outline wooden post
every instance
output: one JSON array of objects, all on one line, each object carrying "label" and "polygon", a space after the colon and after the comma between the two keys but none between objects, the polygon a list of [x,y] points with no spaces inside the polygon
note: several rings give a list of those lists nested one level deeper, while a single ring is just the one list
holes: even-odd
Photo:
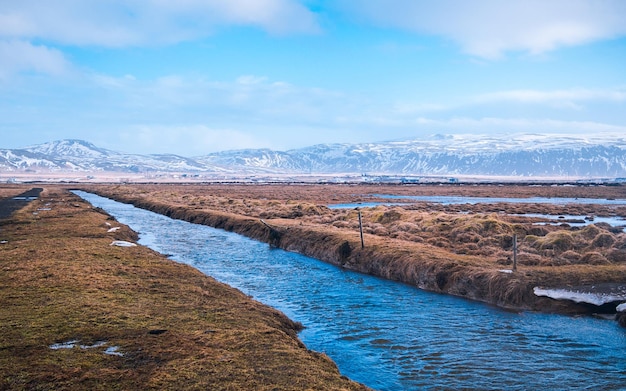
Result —
[{"label": "wooden post", "polygon": [[358,210],[358,215],[360,234],[361,244],[362,250],[364,247],[364,241],[363,234],[362,221],[361,212],[362,211]]},{"label": "wooden post", "polygon": [[513,266],[512,270],[515,271],[517,270],[517,236],[515,233],[513,236]]}]

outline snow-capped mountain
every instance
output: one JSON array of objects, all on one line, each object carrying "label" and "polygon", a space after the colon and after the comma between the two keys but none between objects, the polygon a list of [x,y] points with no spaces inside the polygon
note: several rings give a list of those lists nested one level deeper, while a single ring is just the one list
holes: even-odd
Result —
[{"label": "snow-capped mountain", "polygon": [[324,144],[283,152],[264,150],[232,151],[208,155],[199,160],[220,166],[248,168],[252,167],[301,173],[359,173],[405,175],[467,175],[545,177],[626,177],[626,138],[619,136],[590,137],[586,138],[569,136],[539,135],[521,135],[513,137],[483,137],[464,135],[435,135],[428,139],[356,144]]},{"label": "snow-capped mountain", "polygon": [[124,172],[173,171],[197,171],[206,170],[207,166],[199,165],[195,160],[175,155],[141,155],[125,154],[97,147],[91,143],[81,140],[61,140],[14,150],[0,149],[0,170],[12,171],[17,170],[30,170],[45,169],[53,171],[91,171]]},{"label": "snow-capped mountain", "polygon": [[207,172],[229,174],[266,173],[312,174],[357,173],[403,175],[482,175],[486,176],[626,178],[626,137],[618,135],[583,137],[557,135],[522,135],[506,137],[455,135],[437,135],[425,139],[359,144],[324,144],[286,151],[275,151],[267,149],[253,149],[219,152],[189,159],[176,155],[141,155],[125,154],[100,148],[81,140],[64,140],[18,149],[0,149],[0,171],[31,170],[76,171],[145,172]]},{"label": "snow-capped mountain", "polygon": [[279,171],[282,172],[300,172],[299,168],[294,166],[292,162],[294,158],[291,152],[274,151],[269,149],[248,149],[244,150],[240,150],[219,152],[194,159],[199,163],[211,167],[222,167],[226,170],[236,170],[240,172],[266,172],[270,173]]}]

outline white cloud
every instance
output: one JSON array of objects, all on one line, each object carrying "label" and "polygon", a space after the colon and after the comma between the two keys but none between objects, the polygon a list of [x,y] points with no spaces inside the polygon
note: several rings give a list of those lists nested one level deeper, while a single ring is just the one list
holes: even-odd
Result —
[{"label": "white cloud", "polygon": [[213,81],[200,78],[192,78],[175,75],[166,76],[153,80],[139,80],[129,75],[117,78],[95,74],[91,79],[94,95],[103,95],[102,99],[107,99],[101,106],[106,107],[120,107],[119,112],[140,112],[143,117],[164,121],[176,117],[199,121],[209,119],[235,123],[265,123],[269,124],[288,123],[317,123],[323,121],[328,111],[334,111],[345,103],[345,97],[338,93],[324,89],[295,86],[285,82],[270,80],[266,77],[253,75],[243,75],[231,81]]},{"label": "white cloud", "polygon": [[571,121],[546,119],[485,117],[483,118],[454,118],[441,120],[437,119],[419,118],[415,120],[416,124],[425,125],[433,129],[455,133],[484,133],[493,134],[500,133],[504,134],[509,133],[558,133],[577,134],[610,133],[622,134],[626,133],[626,126],[609,124],[600,122],[590,121]]},{"label": "white cloud", "polygon": [[28,42],[17,40],[0,40],[0,80],[5,79],[17,72],[26,71],[56,75],[61,75],[67,73],[71,68],[70,64],[60,51],[41,45],[34,45]]},{"label": "white cloud", "polygon": [[455,118],[448,121],[435,121],[432,127],[437,128],[441,131],[445,131],[453,133],[460,133],[507,134],[555,134],[578,135],[621,135],[626,134],[626,126],[592,121],[575,121],[544,119],[514,118]]},{"label": "white cloud", "polygon": [[573,89],[548,91],[534,90],[514,90],[489,93],[478,96],[474,99],[478,102],[489,102],[508,101],[524,103],[567,102],[592,101],[612,101],[619,102],[626,101],[626,88],[606,90],[577,88]]},{"label": "white cloud", "polygon": [[251,75],[242,75],[236,79],[236,82],[241,85],[257,85],[267,81],[267,77],[262,77]]},{"label": "white cloud", "polygon": [[[171,75],[152,80],[138,80],[129,75],[119,78],[95,77],[95,89],[105,91],[109,96],[101,106],[109,108],[113,120],[128,113],[133,113],[132,117],[127,119],[148,129],[195,127],[201,125],[213,129],[230,129],[243,135],[250,134],[271,138],[272,145],[264,144],[258,140],[226,134],[216,138],[218,142],[231,138],[239,141],[223,146],[228,149],[266,146],[275,147],[290,146],[296,139],[315,141],[317,137],[327,140],[352,138],[372,140],[404,138],[416,131],[424,133],[440,132],[449,133],[564,132],[579,133],[602,132],[626,132],[626,127],[619,125],[619,118],[609,118],[583,112],[573,118],[569,110],[556,116],[553,108],[567,107],[567,104],[583,106],[611,102],[619,106],[626,102],[626,90],[622,87],[607,89],[521,90],[498,91],[474,96],[456,97],[454,102],[444,104],[399,102],[391,105],[331,91],[299,86],[257,75],[243,75],[228,81],[215,81]],[[163,137],[154,137],[154,145],[175,145],[175,141]],[[529,118],[526,104],[539,106]],[[187,137],[195,145],[200,136]],[[306,134],[295,135],[298,129],[304,130]]]},{"label": "white cloud", "polygon": [[440,104],[432,103],[422,103],[400,102],[396,102],[393,107],[393,112],[399,115],[409,115],[417,113],[435,112],[448,111],[451,107]]},{"label": "white cloud", "polygon": [[314,14],[295,0],[132,0],[128,1],[116,0],[59,0],[52,3],[39,0],[0,1],[0,37],[19,39],[36,39],[68,45],[91,45],[113,47],[168,44],[211,35],[221,25],[247,25],[256,26],[274,34],[303,33],[317,32],[319,28]]},{"label": "white cloud", "polygon": [[501,110],[505,104],[509,109],[526,105],[535,105],[535,108],[581,110],[593,104],[606,104],[611,103],[619,105],[626,102],[626,87],[615,87],[617,88],[599,89],[576,88],[557,90],[542,90],[524,89],[490,92],[473,96],[457,97],[445,104],[401,101],[394,104],[391,112],[395,115],[402,117],[435,113],[451,112],[480,107],[482,111],[487,110],[494,110],[494,105],[498,105],[496,110]]},{"label": "white cloud", "polygon": [[626,2],[622,0],[515,0],[511,1],[493,0],[434,0],[338,0],[346,12],[356,13],[369,20],[381,25],[405,29],[417,32],[444,36],[458,43],[466,53],[483,58],[493,59],[501,57],[505,52],[518,51],[536,54],[547,52],[561,47],[580,45],[599,40],[610,39],[626,34]]}]

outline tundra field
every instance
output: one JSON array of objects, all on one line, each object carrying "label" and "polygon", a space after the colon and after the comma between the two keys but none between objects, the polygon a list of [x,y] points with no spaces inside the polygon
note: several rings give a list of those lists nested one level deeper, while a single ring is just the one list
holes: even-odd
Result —
[{"label": "tundra field", "polygon": [[[120,247],[112,245],[114,241],[131,242],[138,240],[135,233],[65,189],[46,185],[39,198],[0,221],[0,390],[121,390],[142,389],[165,390],[363,390],[367,388],[340,375],[335,365],[327,356],[308,350],[298,339],[296,333],[301,327],[276,310],[266,306],[188,266],[174,262],[143,246]],[[0,187],[0,209],[7,197],[14,197],[31,188],[22,186]]]},{"label": "tundra field", "polygon": [[[70,186],[44,185],[39,198],[0,222],[0,389],[113,389],[277,389],[366,389],[341,376],[329,358],[307,350],[295,336],[299,326],[277,311],[260,304],[188,266],[178,264],[142,246],[120,247],[110,245],[116,240],[136,242],[137,234],[69,192]],[[432,291],[456,295],[512,309],[570,313],[592,313],[603,309],[534,295],[533,287],[560,288],[592,287],[600,291],[623,286],[626,279],[626,235],[622,228],[596,222],[579,228],[562,218],[558,225],[540,225],[545,219],[512,215],[526,213],[595,217],[626,216],[626,205],[510,203],[448,205],[415,201],[404,205],[332,209],[328,205],[342,203],[390,202],[376,195],[445,195],[491,197],[548,197],[626,199],[626,186],[414,185],[318,185],[287,184],[125,185],[79,185],[82,189],[173,217],[236,232],[287,250],[298,252],[350,269],[408,283]],[[33,187],[24,185],[0,185],[0,200],[9,199]],[[512,272],[513,236],[518,238],[517,270]],[[364,230],[364,248],[359,233],[359,211]]]},{"label": "tundra field", "polygon": [[[379,206],[368,208],[330,209],[327,205],[341,203],[391,202],[376,196],[382,194],[407,195],[444,195],[486,197],[545,197],[626,199],[626,186],[420,185],[302,185],[298,184],[246,185],[140,185],[90,186],[83,189],[176,218],[234,231],[288,250],[298,252],[354,270],[408,283],[428,290],[456,295],[486,302],[506,308],[577,313],[598,311],[588,306],[536,296],[533,292],[534,287],[555,288],[571,288],[593,286],[600,290],[626,281],[626,235],[622,228],[599,223],[576,228],[563,219],[556,225],[545,225],[545,218],[521,216],[517,214],[581,215],[590,219],[603,216],[626,216],[626,205],[513,203],[443,205],[438,203],[418,202],[400,206]],[[514,234],[517,238],[517,272],[507,273],[512,267]],[[358,215],[361,211],[365,247],[361,247]],[[399,203],[411,200],[393,199]]]}]

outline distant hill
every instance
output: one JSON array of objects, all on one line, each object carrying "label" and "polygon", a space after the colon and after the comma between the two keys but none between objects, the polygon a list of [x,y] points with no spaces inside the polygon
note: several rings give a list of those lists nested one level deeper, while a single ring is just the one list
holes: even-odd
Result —
[{"label": "distant hill", "polygon": [[459,135],[436,135],[427,139],[355,144],[324,144],[286,151],[277,151],[266,149],[252,149],[220,152],[192,158],[169,154],[153,155],[126,154],[104,149],[82,140],[63,140],[17,149],[0,149],[0,171],[34,170],[136,173],[149,172],[175,172],[237,174],[310,174],[359,173],[397,175],[471,175],[491,176],[611,178],[626,177],[626,138],[621,136],[603,137],[581,137],[557,135],[522,135],[511,137],[495,137]]},{"label": "distant hill", "polygon": [[194,160],[175,155],[143,155],[125,154],[100,148],[88,142],[81,140],[62,140],[18,149],[0,149],[0,170],[29,170],[46,169],[56,171],[98,171],[135,173],[150,171],[199,171],[206,170],[207,166],[201,165]]}]

